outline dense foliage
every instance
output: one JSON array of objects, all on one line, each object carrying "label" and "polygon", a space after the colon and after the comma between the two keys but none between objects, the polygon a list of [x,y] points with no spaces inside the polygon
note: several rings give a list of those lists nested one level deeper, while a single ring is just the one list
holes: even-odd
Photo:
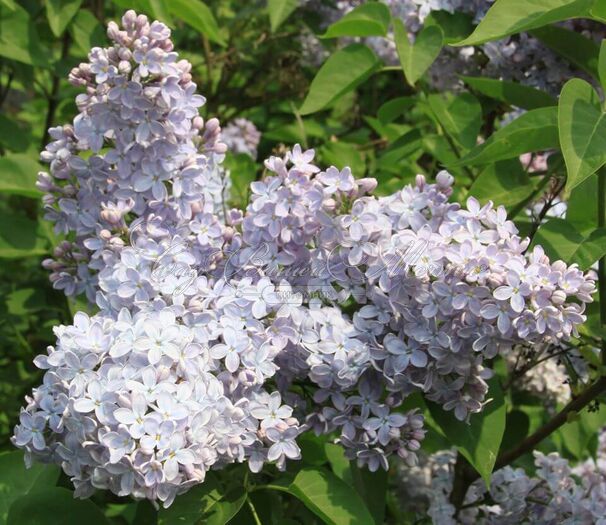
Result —
[{"label": "dense foliage", "polygon": [[606,291],[606,128],[603,98],[606,84],[605,5],[599,0],[425,0],[346,1],[54,0],[0,0],[0,266],[1,522],[16,525],[39,523],[191,524],[601,523],[606,519],[606,343],[606,307],[598,300]]}]

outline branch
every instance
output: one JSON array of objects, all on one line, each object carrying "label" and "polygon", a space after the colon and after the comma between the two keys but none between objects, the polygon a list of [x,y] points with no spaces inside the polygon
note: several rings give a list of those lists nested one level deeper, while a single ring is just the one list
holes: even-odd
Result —
[{"label": "branch", "polygon": [[[543,440],[567,422],[568,416],[571,413],[580,411],[606,390],[606,377],[600,377],[595,383],[582,392],[579,396],[572,400],[557,414],[543,426],[522,441],[514,448],[499,455],[495,464],[494,470],[497,470],[511,463],[532,450]],[[480,476],[476,474],[476,479]]]},{"label": "branch", "polygon": [[[52,126],[59,101],[59,97],[60,77],[56,71],[53,71],[53,77],[51,91],[48,96],[48,106],[41,144],[41,149],[44,150],[47,144],[49,137],[48,129]],[[61,55],[61,60],[65,59],[68,54],[70,42],[69,32],[66,31],[63,36]]]},{"label": "branch", "polygon": [[[502,453],[498,457],[494,467],[494,471],[510,464],[531,451],[542,441],[567,422],[569,414],[580,411],[606,390],[606,376],[603,376],[566,405],[563,409],[544,425],[526,438],[513,448]],[[450,499],[451,503],[459,510],[462,506],[465,496],[470,485],[481,476],[467,462],[459,452],[455,469],[455,478]]]}]

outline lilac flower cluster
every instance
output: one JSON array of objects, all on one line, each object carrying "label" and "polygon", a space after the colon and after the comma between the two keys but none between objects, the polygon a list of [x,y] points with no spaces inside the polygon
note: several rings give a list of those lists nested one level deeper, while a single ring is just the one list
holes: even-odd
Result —
[{"label": "lilac flower cluster", "polygon": [[[271,157],[265,167],[275,175],[252,185],[253,195],[242,226],[244,243],[257,247],[257,262],[269,266],[280,263],[285,269],[299,260],[318,270],[312,275],[299,275],[289,283],[324,295],[325,299],[339,305],[350,299],[359,305],[352,322],[362,332],[372,334],[370,355],[373,367],[387,379],[385,387],[399,395],[421,388],[427,397],[452,410],[462,420],[481,409],[490,372],[483,367],[483,358],[491,358],[514,345],[565,340],[576,332],[575,327],[584,321],[583,306],[595,291],[595,282],[574,266],[567,267],[562,261],[550,262],[539,245],[527,254],[528,240],[521,239],[503,207],[483,206],[471,197],[465,209],[447,199],[453,179],[446,171],[438,174],[436,184],[429,184],[419,175],[416,183],[391,196],[379,198],[363,195],[376,184],[371,180],[354,181],[349,169],[321,171],[311,163],[312,153],[295,149],[291,157],[292,166],[289,170],[283,159]],[[261,256],[261,245],[273,247]]]},{"label": "lilac flower cluster", "polygon": [[470,485],[464,501],[463,507],[455,517],[455,507],[448,501],[453,485],[456,453],[452,451],[442,451],[422,459],[419,465],[412,468],[402,469],[400,483],[406,508],[421,516],[429,516],[436,525],[474,524],[487,525],[512,525],[523,523],[546,525],[557,523],[574,523],[584,525],[604,525],[606,512],[606,477],[604,468],[606,459],[606,432],[602,431],[599,437],[599,445],[596,460],[591,459],[574,468],[567,461],[556,453],[544,454],[538,451],[534,452],[536,472],[531,476],[521,468],[505,467],[493,473],[489,490],[481,479]]},{"label": "lilac flower cluster", "polygon": [[[111,21],[107,34],[114,44],[110,48],[92,48],[88,61],[70,72],[70,82],[87,90],[75,99],[80,112],[71,124],[50,129],[51,142],[41,156],[50,166],[50,173],[39,173],[38,187],[45,192],[44,202],[47,219],[55,223],[55,231],[62,234],[75,233],[75,242],[62,244],[44,264],[52,272],[53,285],[71,295],[86,292],[89,300],[94,301],[96,273],[106,265],[101,256],[104,251],[122,247],[121,234],[133,217],[148,217],[162,212],[165,221],[177,222],[188,218],[205,203],[209,212],[217,211],[215,203],[220,202],[222,181],[218,167],[226,146],[219,141],[220,128],[217,119],[202,120],[197,109],[205,103],[204,97],[196,94],[196,86],[191,80],[191,63],[179,59],[170,39],[170,30],[160,22],[149,23],[146,17],[130,11],[122,18],[122,30]],[[92,152],[90,156],[81,155],[87,151]]]},{"label": "lilac flower cluster", "polygon": [[244,118],[236,118],[225,126],[222,130],[221,136],[222,142],[226,144],[228,150],[234,153],[239,153],[246,154],[255,159],[257,158],[257,151],[261,138],[261,134],[256,127],[254,123]]},{"label": "lilac flower cluster", "polygon": [[[387,467],[387,458],[395,453],[412,466],[425,433],[419,411],[401,408],[410,393],[420,392],[463,420],[482,409],[491,372],[485,361],[517,345],[563,341],[573,336],[596,285],[576,267],[549,261],[540,246],[527,253],[528,240],[520,239],[504,208],[468,200],[466,209],[448,201],[454,178],[442,171],[431,185],[420,175],[414,184],[388,197],[374,198],[375,179],[355,179],[349,168],[320,170],[313,162],[314,152],[300,147],[265,162],[267,176],[251,184],[252,197],[246,210],[224,210],[217,181],[222,151],[218,122],[210,120],[204,128],[196,111],[202,101],[190,80],[188,63],[177,60],[166,27],[129,11],[123,18],[123,30],[111,23],[108,33],[116,44],[107,50],[93,49],[89,63],[72,72],[72,79],[86,87],[74,125],[53,130],[53,141],[45,153],[53,176],[41,175],[50,217],[62,232],[76,232],[76,241],[59,245],[51,279],[69,295],[85,291],[101,310],[94,316],[77,313],[73,325],[56,327],[57,344],[35,362],[46,371],[43,382],[28,399],[12,441],[31,459],[60,463],[84,498],[96,487],[169,505],[176,495],[203,481],[206,470],[245,460],[255,473],[268,461],[281,468],[301,454],[295,438],[305,430],[334,434],[349,458],[374,470]],[[94,153],[86,159],[78,154],[88,148]]]}]

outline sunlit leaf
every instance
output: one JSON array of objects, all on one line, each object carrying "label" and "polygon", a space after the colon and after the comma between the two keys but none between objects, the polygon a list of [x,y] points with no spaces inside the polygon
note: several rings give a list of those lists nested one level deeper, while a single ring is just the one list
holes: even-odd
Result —
[{"label": "sunlit leaf", "polygon": [[455,166],[475,165],[491,163],[500,160],[516,157],[527,152],[541,151],[558,147],[558,129],[557,122],[558,112],[556,106],[536,109],[526,112],[510,123],[497,131],[484,143],[477,146],[461,159]]},{"label": "sunlit leaf", "polygon": [[380,62],[373,52],[367,47],[361,44],[351,44],[330,56],[320,69],[313,80],[306,98],[300,110],[301,115],[310,114],[325,108],[341,96],[354,89],[376,71],[379,66]]},{"label": "sunlit leaf", "polygon": [[414,43],[410,43],[407,31],[402,21],[394,18],[393,23],[397,51],[408,84],[414,85],[431,65],[438,55],[442,47],[443,38],[441,29],[434,25],[423,28],[417,35]]},{"label": "sunlit leaf", "polygon": [[292,482],[288,487],[288,491],[299,499],[313,512],[330,525],[374,525],[374,520],[369,511],[355,490],[333,474],[321,468],[309,467],[299,471]]},{"label": "sunlit leaf", "polygon": [[595,172],[606,163],[606,114],[602,112],[599,103],[599,98],[590,84],[580,79],[572,79],[565,84],[560,95],[558,120],[559,124],[559,135],[562,152],[566,163],[567,173],[566,189],[569,191]]},{"label": "sunlit leaf", "polygon": [[540,226],[533,240],[533,245],[541,245],[548,256],[553,260],[560,259],[570,264],[578,263],[581,269],[586,270],[595,262],[606,254],[606,228],[597,228],[587,233],[580,232],[573,224],[563,219],[553,218]]},{"label": "sunlit leaf", "polygon": [[433,114],[446,133],[465,149],[471,148],[476,144],[476,140],[482,124],[482,109],[480,103],[474,96],[469,93],[463,93],[456,95],[448,93],[429,95],[427,99],[428,104]]},{"label": "sunlit leaf", "polygon": [[348,13],[336,22],[329,26],[322,38],[332,38],[344,36],[358,37],[369,36],[385,36],[387,32],[390,19],[390,13],[389,9],[386,5],[379,2],[368,2],[357,7]]},{"label": "sunlit leaf", "polygon": [[41,192],[35,186],[37,174],[41,169],[40,165],[29,157],[25,155],[16,154],[14,155],[8,155],[4,157],[0,157],[0,193],[16,194],[31,197],[37,198],[41,196]]},{"label": "sunlit leaf", "polygon": [[168,3],[170,13],[205,36],[211,41],[223,46],[225,45],[225,41],[222,35],[218,24],[213,14],[207,5],[200,0],[170,0]]},{"label": "sunlit leaf", "polygon": [[297,0],[267,0],[267,7],[269,14],[271,30],[275,32],[284,21],[295,11],[299,4]]},{"label": "sunlit leaf", "polygon": [[454,44],[458,46],[466,46],[482,44],[488,41],[500,39],[508,35],[540,27],[570,18],[588,15],[594,0],[497,0],[470,36]]},{"label": "sunlit leaf", "polygon": [[50,27],[54,35],[58,37],[62,35],[65,30],[80,8],[83,0],[46,0],[45,4],[47,17]]}]

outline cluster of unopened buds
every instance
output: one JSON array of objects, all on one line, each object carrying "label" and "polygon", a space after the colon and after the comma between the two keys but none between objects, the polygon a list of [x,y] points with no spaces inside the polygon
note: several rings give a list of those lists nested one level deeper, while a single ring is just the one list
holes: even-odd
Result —
[{"label": "cluster of unopened buds", "polygon": [[[469,199],[465,208],[448,201],[454,178],[442,171],[432,185],[419,175],[415,183],[388,197],[374,197],[375,179],[355,179],[348,168],[320,170],[313,162],[314,152],[296,146],[284,156],[265,160],[266,177],[253,183],[247,209],[223,212],[220,162],[224,151],[217,120],[202,121],[196,110],[203,102],[190,78],[190,65],[176,56],[165,25],[127,11],[119,27],[110,23],[111,48],[97,49],[69,77],[87,91],[77,99],[80,112],[72,125],[52,129],[53,141],[43,155],[52,173],[39,175],[49,216],[59,232],[74,234],[75,242],[62,244],[50,266],[54,285],[69,294],[85,292],[100,310],[96,315],[76,314],[73,325],[56,327],[57,344],[35,360],[46,371],[43,382],[28,398],[12,441],[26,451],[26,458],[61,464],[83,498],[97,488],[171,504],[176,495],[203,481],[208,470],[243,461],[256,473],[269,461],[284,469],[286,460],[301,457],[296,437],[305,430],[334,435],[349,457],[374,470],[387,467],[387,458],[394,453],[413,466],[425,432],[420,411],[401,407],[411,394],[418,391],[464,421],[483,408],[491,373],[485,362],[516,345],[564,341],[574,335],[595,290],[594,281],[575,266],[549,261],[540,246],[530,250],[502,208]],[[86,159],[78,153],[93,150]]]}]

